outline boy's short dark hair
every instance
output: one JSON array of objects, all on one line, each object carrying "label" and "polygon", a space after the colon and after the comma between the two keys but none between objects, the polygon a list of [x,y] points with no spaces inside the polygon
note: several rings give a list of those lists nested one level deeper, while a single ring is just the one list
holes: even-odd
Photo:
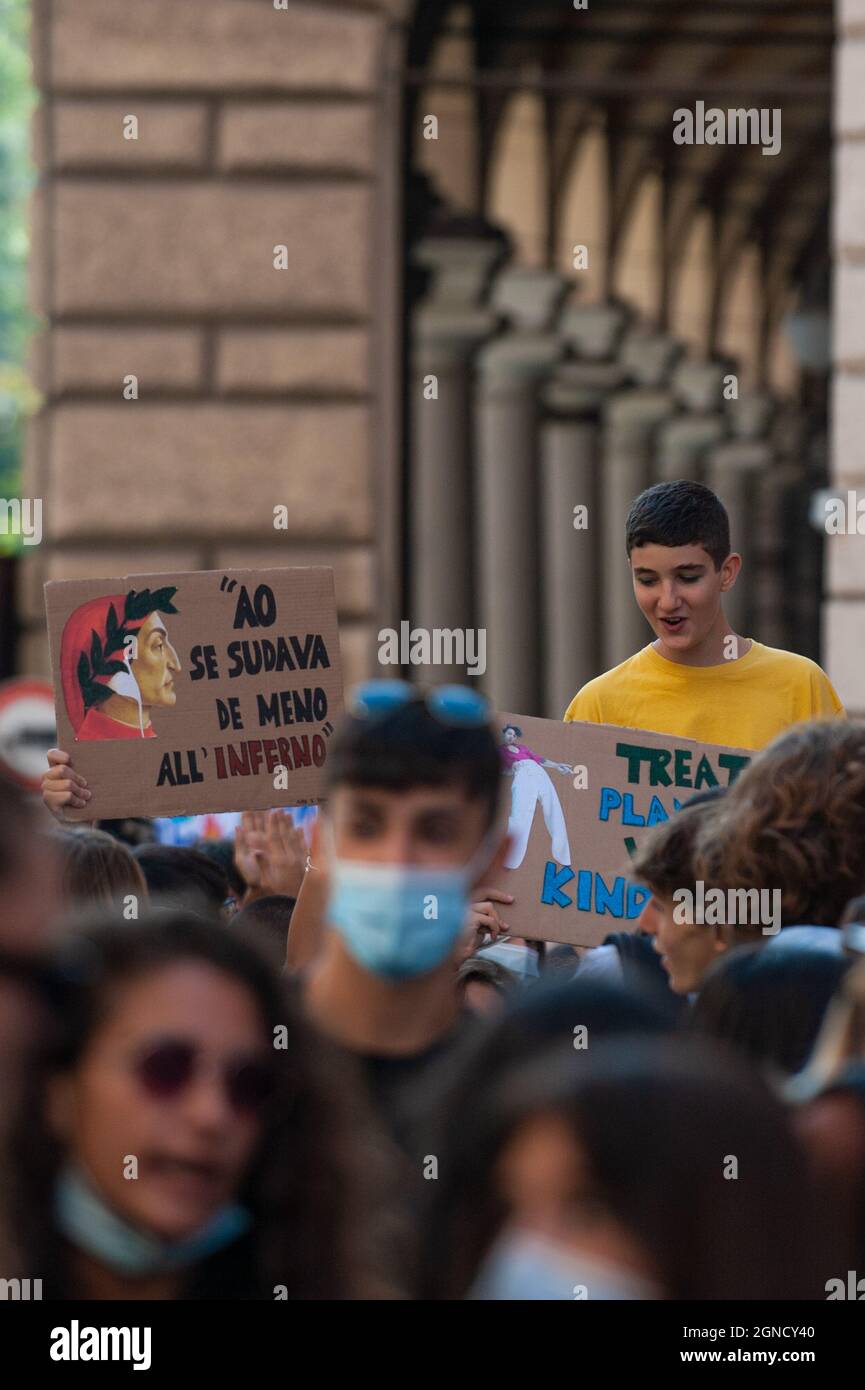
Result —
[{"label": "boy's short dark hair", "polygon": [[626,522],[626,546],[629,559],[633,549],[648,544],[654,544],[671,547],[698,545],[707,550],[717,571],[731,551],[729,520],[725,507],[713,491],[698,482],[681,480],[655,484],[640,494],[631,505]]},{"label": "boy's short dark hair", "polygon": [[493,823],[501,795],[502,763],[499,748],[491,728],[485,724],[473,727],[445,725],[433,716],[422,701],[416,699],[382,716],[369,719],[347,715],[338,729],[326,765],[328,790],[344,785],[364,786],[404,793],[419,786],[439,787],[451,785],[461,787],[470,799],[481,799],[487,804],[488,824]]}]

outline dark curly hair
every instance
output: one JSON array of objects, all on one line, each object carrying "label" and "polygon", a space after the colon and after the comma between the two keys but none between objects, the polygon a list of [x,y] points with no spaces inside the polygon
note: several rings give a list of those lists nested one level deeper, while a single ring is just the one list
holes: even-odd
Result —
[{"label": "dark curly hair", "polygon": [[118,987],[181,960],[203,961],[239,982],[255,998],[267,1035],[284,1026],[288,1045],[273,1050],[277,1090],[264,1119],[259,1148],[237,1197],[254,1216],[251,1233],[192,1270],[183,1296],[188,1299],[273,1299],[276,1286],[285,1286],[288,1298],[321,1299],[362,1297],[370,1293],[370,1263],[365,1238],[370,1192],[365,1186],[375,1165],[359,1148],[366,1115],[356,1113],[343,1086],[337,1058],[307,1025],[288,985],[256,951],[219,924],[183,911],[163,911],[133,922],[93,921],[64,951],[56,966],[66,983],[54,1033],[35,1062],[15,1130],[10,1180],[15,1186],[18,1247],[28,1268],[45,1277],[46,1298],[79,1298],[66,1248],[53,1222],[53,1190],[64,1155],[45,1119],[44,1091],[50,1076],[75,1068],[90,1039],[115,1006]]},{"label": "dark curly hair", "polygon": [[776,738],[739,777],[699,832],[695,852],[696,878],[724,890],[739,888],[779,888],[782,895],[782,926],[801,924],[837,926],[848,901],[865,889],[865,726],[844,720],[802,723]]}]

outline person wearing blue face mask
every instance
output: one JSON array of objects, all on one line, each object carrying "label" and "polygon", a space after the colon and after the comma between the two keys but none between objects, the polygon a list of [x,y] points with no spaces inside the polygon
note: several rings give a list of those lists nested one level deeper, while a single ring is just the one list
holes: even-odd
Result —
[{"label": "person wearing blue face mask", "polygon": [[[509,1019],[497,1025],[446,1099],[437,1151],[448,1154],[423,1221],[421,1296],[426,1299],[488,1301],[800,1300],[824,1297],[825,1271],[841,1264],[843,1249],[782,1102],[747,1064],[705,1040],[628,1029],[626,1018],[638,1019],[637,1000],[607,984],[598,995],[576,983],[565,989],[582,1018],[609,1003],[611,1032],[589,1025],[589,1048],[579,1049],[555,1027],[563,997],[538,993],[532,1007],[536,1028],[549,1008],[545,1038],[527,1031],[528,1010],[517,1032]],[[737,1181],[724,1177],[724,1155],[738,1158]],[[595,1322],[580,1323],[591,1337]]]},{"label": "person wearing blue face mask", "polygon": [[502,767],[486,701],[472,689],[452,686],[421,693],[403,682],[379,681],[359,687],[328,759],[329,801],[313,832],[312,858],[326,876],[324,940],[303,981],[307,1009],[316,1026],[359,1062],[373,1106],[389,1133],[403,1149],[413,1154],[419,1101],[429,1076],[453,1060],[473,1026],[456,988],[456,963],[471,927],[470,908],[473,890],[502,865],[508,843],[502,800]]}]

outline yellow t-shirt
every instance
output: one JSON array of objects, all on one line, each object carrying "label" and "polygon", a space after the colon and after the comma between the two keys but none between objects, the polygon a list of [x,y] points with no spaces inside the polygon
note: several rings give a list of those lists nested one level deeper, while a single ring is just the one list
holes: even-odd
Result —
[{"label": "yellow t-shirt", "polygon": [[585,721],[647,730],[746,749],[760,749],[789,726],[804,720],[845,715],[836,691],[821,668],[808,658],[753,641],[747,653],[738,659],[707,667],[694,667],[670,661],[649,645],[622,663],[587,683],[575,696],[563,717],[567,721]]}]

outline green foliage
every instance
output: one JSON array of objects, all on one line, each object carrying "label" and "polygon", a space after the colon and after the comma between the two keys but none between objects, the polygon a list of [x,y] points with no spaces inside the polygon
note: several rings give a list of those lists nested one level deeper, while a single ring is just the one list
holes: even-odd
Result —
[{"label": "green foliage", "polygon": [[[24,417],[38,407],[38,397],[24,370],[25,344],[36,323],[28,309],[26,272],[28,251],[27,202],[34,180],[29,158],[29,121],[37,99],[32,85],[29,52],[30,0],[0,0],[0,497],[20,496],[21,455]],[[0,549],[7,552],[19,548],[20,538],[0,535]]]},{"label": "green foliage", "polygon": [[131,589],[126,597],[124,622],[135,621],[148,617],[154,611],[175,615],[178,611],[171,601],[177,591],[176,586],[167,586],[152,592],[147,589],[137,592]]}]

